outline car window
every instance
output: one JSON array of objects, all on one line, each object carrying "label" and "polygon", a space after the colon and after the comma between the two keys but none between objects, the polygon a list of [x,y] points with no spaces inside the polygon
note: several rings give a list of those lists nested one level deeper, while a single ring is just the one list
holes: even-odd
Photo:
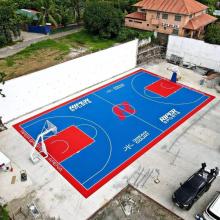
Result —
[{"label": "car window", "polygon": [[196,188],[195,189],[192,183],[192,182],[189,181],[187,182],[183,185],[182,186],[184,190],[185,191],[191,194],[194,193],[195,193],[199,190]]},{"label": "car window", "polygon": [[198,175],[195,175],[191,177],[188,181],[183,184],[183,188],[188,192],[193,193],[198,193],[200,189],[201,191],[205,185],[206,181],[203,179],[204,178]]}]

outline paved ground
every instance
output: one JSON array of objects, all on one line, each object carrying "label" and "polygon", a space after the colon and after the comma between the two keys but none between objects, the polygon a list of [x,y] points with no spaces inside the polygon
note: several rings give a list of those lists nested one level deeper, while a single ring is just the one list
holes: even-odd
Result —
[{"label": "paved ground", "polygon": [[75,32],[79,31],[80,27],[78,26],[76,26],[73,30],[62,32],[56,34],[50,35],[46,35],[33,33],[23,32],[22,33],[24,40],[25,41],[16,44],[12,46],[8,46],[0,49],[0,60],[1,58],[5,58],[7,57],[15,54],[27,47],[34,43],[44,40],[49,39],[54,39],[66,36]]},{"label": "paved ground", "polygon": [[[43,161],[36,165],[32,164],[29,159],[30,147],[28,143],[9,125],[9,129],[0,133],[0,150],[6,154],[13,162],[14,172],[4,173],[0,173],[1,186],[0,189],[0,195],[9,202],[9,208],[11,211],[20,206],[26,207],[27,203],[34,200],[41,211],[44,219],[49,219],[48,216],[63,219],[69,219],[80,220],[86,219],[111,199],[129,183],[156,201],[183,218],[187,220],[193,220],[196,213],[201,213],[207,205],[216,191],[220,189],[220,177],[217,178],[208,192],[201,198],[197,202],[190,211],[183,211],[174,206],[171,200],[171,196],[174,190],[179,187],[179,183],[182,182],[200,167],[201,163],[205,161],[210,169],[220,165],[220,146],[219,142],[220,136],[219,128],[220,120],[220,96],[214,90],[199,86],[199,81],[202,77],[194,73],[190,70],[180,68],[182,75],[183,73],[182,83],[212,94],[218,96],[215,100],[179,127],[144,155],[127,168],[87,199],[83,198],[69,183],[50,166],[47,162]],[[163,63],[144,66],[148,70],[164,76],[170,77],[170,72],[166,69],[171,65],[164,62]],[[19,173],[21,169],[26,169],[28,174],[28,182],[20,183]],[[17,175],[17,180],[15,184],[11,184],[11,177]],[[160,182],[156,185],[155,180],[159,178]],[[16,198],[24,198],[21,200],[13,200]],[[13,124],[22,119],[12,122]],[[32,115],[36,115],[35,111]]]},{"label": "paved ground", "polygon": [[40,38],[44,38],[45,36],[45,34],[35,33],[23,31],[21,31],[21,38],[23,41],[24,42]]}]

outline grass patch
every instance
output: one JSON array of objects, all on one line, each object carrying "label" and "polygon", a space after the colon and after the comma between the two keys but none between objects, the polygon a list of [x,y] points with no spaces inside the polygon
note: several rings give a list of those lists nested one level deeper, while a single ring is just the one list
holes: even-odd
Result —
[{"label": "grass patch", "polygon": [[105,39],[98,37],[100,36],[95,36],[90,34],[86,31],[84,30],[82,30],[78,32],[67,36],[62,39],[63,41],[72,45],[72,44],[76,44],[86,47],[92,52],[105,49],[110,47],[114,45],[117,41],[113,39]]},{"label": "grass patch", "polygon": [[50,39],[42,41],[32,44],[23,50],[12,56],[0,60],[0,69],[6,73],[5,79],[8,80],[14,78],[39,70],[52,66],[65,61],[71,59],[71,56],[67,56],[71,51],[72,48],[78,49],[82,47],[85,49],[84,52],[94,52],[111,47],[118,41],[110,39],[103,39],[97,36],[90,35],[89,33],[84,30],[80,31],[72,34],[55,40]]},{"label": "grass patch", "polygon": [[9,220],[9,217],[8,212],[6,208],[7,207],[4,207],[0,206],[0,219],[3,220]]},{"label": "grass patch", "polygon": [[30,45],[30,46],[21,51],[12,57],[17,58],[25,58],[30,56],[30,55],[43,49],[52,49],[57,50],[63,53],[63,54],[67,54],[70,50],[70,48],[67,44],[53,40],[49,39],[47,40],[41,41]]},{"label": "grass patch", "polygon": [[15,63],[12,57],[8,57],[4,60],[6,61],[6,65],[9,67],[13,66]]}]

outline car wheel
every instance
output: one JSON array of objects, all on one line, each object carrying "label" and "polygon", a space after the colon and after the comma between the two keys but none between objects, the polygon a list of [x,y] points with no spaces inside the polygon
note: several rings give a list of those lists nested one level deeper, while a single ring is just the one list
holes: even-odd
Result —
[{"label": "car wheel", "polygon": [[186,210],[190,210],[193,204],[192,202],[186,209]]},{"label": "car wheel", "polygon": [[210,185],[206,188],[205,192],[206,192],[210,189]]}]

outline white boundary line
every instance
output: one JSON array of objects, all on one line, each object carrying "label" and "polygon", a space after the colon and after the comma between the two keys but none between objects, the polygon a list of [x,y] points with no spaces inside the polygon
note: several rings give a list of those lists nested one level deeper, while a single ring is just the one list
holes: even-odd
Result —
[{"label": "white boundary line", "polygon": [[[97,129],[93,126],[88,124],[79,124],[81,125],[76,125],[76,127],[79,127],[77,128],[84,126],[92,127],[95,131],[95,135],[91,138],[94,139],[97,137],[98,133]],[[81,129],[80,128],[80,130],[81,130]],[[82,130],[82,132],[83,132],[83,131]],[[85,133],[85,132],[84,131],[84,133]],[[88,134],[87,133],[87,135],[88,135]]]},{"label": "white boundary line", "polygon": [[[176,87],[172,86],[174,87],[166,87],[164,84],[164,82],[162,82],[161,81],[160,86],[165,89],[170,90]],[[182,87],[182,86],[181,85],[181,87]]]},{"label": "white boundary line", "polygon": [[[163,97],[158,94],[157,95],[159,96],[150,96],[145,93],[148,92],[148,91],[152,93],[154,92],[149,90],[144,89],[144,92],[143,92],[145,96],[149,97],[150,98],[158,99],[165,98]],[[155,92],[155,94],[156,94],[156,93]]]},{"label": "white boundary line", "polygon": [[66,142],[68,141],[62,140],[55,140],[52,142],[50,143],[53,144],[57,142],[61,142],[66,144],[66,149],[61,152],[61,154],[62,154],[66,153],[69,149],[70,147],[68,143]]},{"label": "white boundary line", "polygon": [[[147,122],[141,118],[139,117],[135,114],[132,114],[130,115],[145,123],[146,124],[147,124],[152,127],[160,131],[161,132],[163,132],[163,130],[155,126],[148,122]],[[117,106],[115,104],[100,96],[94,93],[93,95],[94,95],[106,102],[112,105],[113,106]]]},{"label": "white boundary line", "polygon": [[[75,118],[84,120],[94,124],[102,130],[107,137],[107,138],[109,142],[110,150],[108,158],[106,162],[102,168],[97,172],[91,176],[82,183],[77,180],[81,185],[83,185],[84,188],[88,189],[90,188],[86,188],[83,184],[87,182],[92,178],[101,172],[106,167],[110,160],[112,152],[112,145],[111,140],[109,136],[105,130],[101,126],[94,122],[90,120],[83,118],[75,116],[55,116],[46,118],[38,120],[37,120],[31,124],[26,127],[28,127],[33,125],[34,124],[38,123],[40,121],[47,120],[53,118]],[[60,164],[66,160],[66,159],[64,160],[63,161],[59,163],[55,160],[58,164],[64,168],[75,180],[77,178],[75,177],[70,173],[69,173],[67,169]],[[30,134],[25,131],[33,140],[35,140]],[[22,128],[21,126],[22,130],[25,130]],[[54,159],[51,155],[50,156]],[[92,187],[91,185],[90,189]]]},{"label": "white boundary line", "polygon": [[[169,105],[174,105],[178,106],[179,105],[183,105],[192,104],[197,102],[203,98],[203,97],[207,97],[206,96],[202,94],[200,98],[196,99],[195,101],[183,103],[168,103],[160,101],[154,100],[150,98],[143,95],[137,91],[134,87],[133,83],[136,78],[140,76],[145,74],[146,73],[141,73],[136,76],[134,77],[133,78],[131,82],[131,87],[135,93],[142,97],[143,98],[151,101],[153,102]],[[188,88],[187,88],[187,89],[191,90]],[[184,88],[186,87],[181,87]],[[191,91],[193,91],[192,89]]]}]

